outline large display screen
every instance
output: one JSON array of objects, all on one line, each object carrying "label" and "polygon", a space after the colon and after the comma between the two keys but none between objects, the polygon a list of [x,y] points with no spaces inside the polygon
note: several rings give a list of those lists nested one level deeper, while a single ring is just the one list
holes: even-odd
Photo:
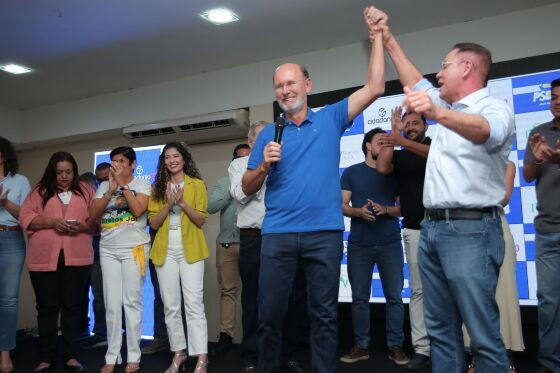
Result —
[{"label": "large display screen", "polygon": [[[511,106],[515,114],[516,136],[509,159],[518,165],[513,192],[509,205],[504,209],[514,239],[517,255],[517,283],[520,305],[536,305],[535,254],[534,250],[535,232],[533,224],[537,206],[534,183],[526,183],[522,176],[523,159],[529,131],[535,126],[551,120],[550,104],[551,96],[550,81],[560,78],[560,69],[543,72],[491,80],[488,84],[492,95],[505,101]],[[355,119],[352,127],[347,130],[341,141],[340,165],[341,173],[348,166],[364,161],[361,145],[364,134],[377,126],[387,131],[391,129],[391,110],[402,102],[403,94],[383,97],[377,100]],[[351,289],[347,274],[346,257],[346,248],[350,225],[350,219],[345,217],[345,246],[341,269],[339,302],[351,302]],[[385,302],[378,271],[376,266],[372,280],[370,302]],[[408,302],[411,293],[408,268],[405,262],[404,269],[404,281],[403,299]],[[427,134],[432,138],[437,124],[431,122]]]}]

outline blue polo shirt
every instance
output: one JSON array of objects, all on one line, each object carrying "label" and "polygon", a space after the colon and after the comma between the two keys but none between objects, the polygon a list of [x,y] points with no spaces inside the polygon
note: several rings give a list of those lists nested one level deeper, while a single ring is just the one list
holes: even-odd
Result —
[{"label": "blue polo shirt", "polygon": [[[326,106],[315,112],[308,109],[307,117],[299,127],[287,120],[282,139],[282,159],[269,171],[266,183],[265,205],[266,211],[262,226],[262,234],[275,233],[311,232],[326,230],[344,230],[339,170],[340,154],[340,139],[345,130],[353,124],[348,117],[348,99],[346,98],[336,103]],[[248,169],[256,169],[263,160],[264,146],[274,139],[275,126],[268,126],[261,131],[249,157]]]}]

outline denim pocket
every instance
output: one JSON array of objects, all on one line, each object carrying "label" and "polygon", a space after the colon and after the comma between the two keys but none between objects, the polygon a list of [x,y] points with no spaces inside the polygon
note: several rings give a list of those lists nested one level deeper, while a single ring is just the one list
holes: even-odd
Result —
[{"label": "denim pocket", "polygon": [[481,219],[479,220],[449,220],[449,225],[451,230],[457,234],[470,236],[481,235],[487,233],[488,229],[488,219]]}]

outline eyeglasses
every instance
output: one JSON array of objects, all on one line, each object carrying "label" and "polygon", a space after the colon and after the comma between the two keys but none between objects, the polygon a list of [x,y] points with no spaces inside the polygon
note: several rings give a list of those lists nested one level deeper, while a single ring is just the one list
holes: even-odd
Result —
[{"label": "eyeglasses", "polygon": [[445,60],[441,62],[441,68],[442,70],[446,68],[448,65],[455,64],[467,63],[471,63],[474,69],[476,66],[472,61],[468,60],[457,60],[447,61]]},{"label": "eyeglasses", "polygon": [[293,88],[297,83],[302,82],[304,82],[308,79],[303,79],[305,80],[301,80],[295,81],[296,80],[289,81],[285,83],[281,83],[274,85],[274,89],[280,91],[284,89],[285,88],[289,89],[289,90]]}]

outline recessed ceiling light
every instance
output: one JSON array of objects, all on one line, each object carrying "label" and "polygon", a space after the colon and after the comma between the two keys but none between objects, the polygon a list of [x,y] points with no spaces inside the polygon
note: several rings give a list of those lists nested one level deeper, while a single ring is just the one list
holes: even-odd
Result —
[{"label": "recessed ceiling light", "polygon": [[0,65],[0,69],[9,73],[18,75],[21,74],[30,73],[32,70],[29,68],[20,65],[14,64],[6,64],[4,65]]},{"label": "recessed ceiling light", "polygon": [[225,8],[218,8],[212,9],[207,11],[200,14],[200,16],[208,21],[213,23],[217,25],[233,22],[239,20],[239,18],[236,14],[229,10]]}]

